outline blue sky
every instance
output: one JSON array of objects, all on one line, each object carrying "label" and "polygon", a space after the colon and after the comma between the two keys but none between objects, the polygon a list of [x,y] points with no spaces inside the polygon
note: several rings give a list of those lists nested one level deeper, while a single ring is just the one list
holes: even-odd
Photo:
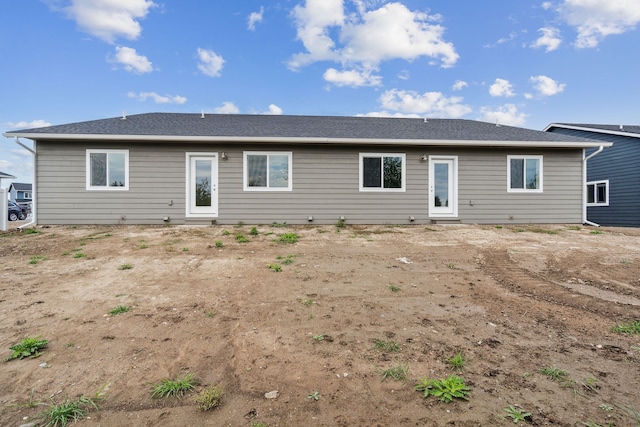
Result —
[{"label": "blue sky", "polygon": [[[24,0],[3,3],[0,19],[0,132],[147,112],[340,115],[375,115],[473,119],[541,130],[552,122],[637,124],[640,87],[638,49],[640,45],[640,2],[636,0],[561,0],[553,1],[505,0],[403,0],[394,2],[377,0],[217,0],[213,1],[145,0]],[[18,182],[31,182],[32,168],[30,155],[12,140],[0,137],[0,171],[16,175]]]}]

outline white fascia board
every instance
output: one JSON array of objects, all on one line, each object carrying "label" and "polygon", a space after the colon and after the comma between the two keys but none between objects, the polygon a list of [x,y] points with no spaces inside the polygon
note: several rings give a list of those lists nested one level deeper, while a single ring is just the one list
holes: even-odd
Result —
[{"label": "white fascia board", "polygon": [[603,142],[564,142],[542,141],[501,141],[479,140],[395,139],[378,139],[374,138],[366,139],[349,138],[269,137],[217,136],[124,135],[88,134],[55,134],[33,133],[14,133],[9,132],[2,134],[6,137],[17,137],[34,140],[99,141],[124,142],[190,142],[209,143],[213,142],[232,143],[285,143],[308,144],[344,144],[369,145],[436,146],[483,147],[576,148],[610,147],[613,143]]}]

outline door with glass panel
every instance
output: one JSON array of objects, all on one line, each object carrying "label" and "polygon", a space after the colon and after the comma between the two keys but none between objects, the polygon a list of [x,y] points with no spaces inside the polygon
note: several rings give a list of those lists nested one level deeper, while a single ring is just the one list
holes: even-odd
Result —
[{"label": "door with glass panel", "polygon": [[457,217],[458,212],[457,193],[457,156],[429,156],[429,217]]},{"label": "door with glass panel", "polygon": [[218,158],[216,154],[187,153],[187,217],[208,217],[217,216],[218,210]]}]

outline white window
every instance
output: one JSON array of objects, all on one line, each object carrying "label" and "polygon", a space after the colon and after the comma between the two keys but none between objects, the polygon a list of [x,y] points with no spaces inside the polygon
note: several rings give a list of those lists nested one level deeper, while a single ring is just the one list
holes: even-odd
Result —
[{"label": "white window", "polygon": [[609,206],[609,180],[604,180],[602,181],[595,181],[587,183],[587,206]]},{"label": "white window", "polygon": [[508,192],[542,192],[543,188],[543,160],[542,156],[507,156],[507,186]]},{"label": "white window", "polygon": [[244,152],[244,191],[292,191],[292,152]]},{"label": "white window", "polygon": [[405,154],[360,153],[360,162],[359,187],[360,191],[405,191],[405,178],[406,174],[405,169]]},{"label": "white window", "polygon": [[129,190],[129,154],[128,150],[104,150],[90,149],[86,151],[86,190]]}]

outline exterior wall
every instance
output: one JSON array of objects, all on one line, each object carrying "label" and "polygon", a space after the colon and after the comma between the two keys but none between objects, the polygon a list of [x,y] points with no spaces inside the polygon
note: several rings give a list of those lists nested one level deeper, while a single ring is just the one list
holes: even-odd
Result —
[{"label": "exterior wall", "polygon": [[[635,138],[591,132],[554,128],[553,132],[589,138],[614,143],[612,147],[608,148],[588,161],[587,170],[587,182],[609,180],[609,206],[599,206],[587,207],[587,219],[603,226],[623,226],[640,227],[640,138]],[[590,150],[587,154],[594,151]]]},{"label": "exterior wall", "polygon": [[[211,224],[213,219],[219,224],[269,224],[274,222],[292,224],[308,224],[307,217],[313,216],[313,224],[336,224],[340,216],[345,216],[347,224],[409,224],[411,215],[418,224],[431,223],[428,213],[428,162],[421,161],[422,155],[458,155],[459,183],[459,222],[466,223],[507,224],[512,223],[580,223],[582,219],[582,171],[581,150],[474,149],[343,146],[293,146],[165,143],[147,144],[60,142],[37,142],[37,183],[38,223],[46,224],[163,224],[163,218],[169,216],[172,224],[196,223]],[[185,219],[185,152],[208,152],[219,153],[225,151],[229,160],[218,160],[219,209],[217,218],[196,220]],[[243,192],[243,151],[293,151],[293,192]],[[359,156],[360,152],[406,153],[406,192],[359,192]],[[129,191],[87,191],[85,169],[87,148],[129,149]],[[507,154],[543,155],[543,193],[507,193]]]}]

